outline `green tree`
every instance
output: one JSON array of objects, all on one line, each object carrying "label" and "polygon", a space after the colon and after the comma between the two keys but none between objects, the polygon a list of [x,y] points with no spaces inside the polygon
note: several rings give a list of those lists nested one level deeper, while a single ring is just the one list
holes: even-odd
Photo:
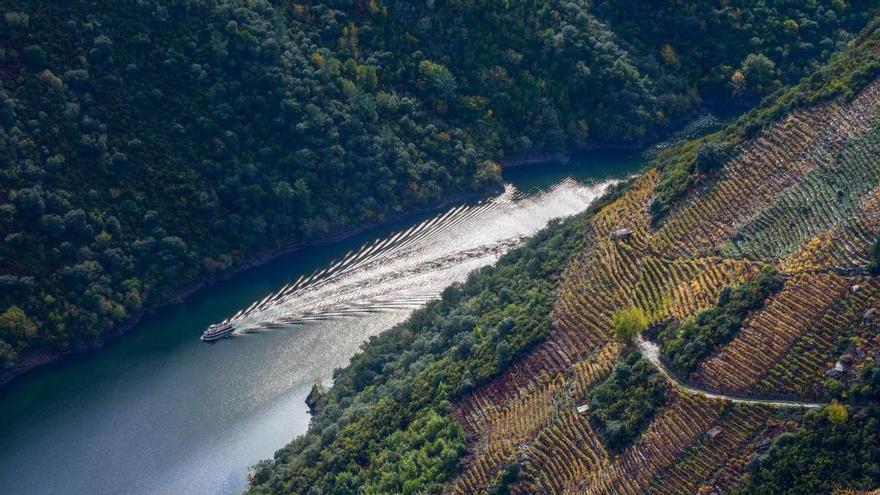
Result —
[{"label": "green tree", "polygon": [[46,61],[47,57],[45,51],[39,45],[32,45],[25,47],[22,54],[22,58],[26,64],[35,70],[43,69],[46,65]]},{"label": "green tree", "polygon": [[499,372],[504,369],[511,358],[511,352],[509,344],[505,341],[501,341],[496,345],[495,364],[496,368]]},{"label": "green tree", "polygon": [[435,91],[439,97],[448,98],[453,97],[457,89],[457,83],[453,75],[449,69],[443,65],[435,63],[429,60],[422,60],[419,64],[419,73],[425,85]]},{"label": "green tree", "polygon": [[25,188],[12,193],[12,198],[18,211],[33,217],[37,217],[43,213],[45,209],[45,204],[43,191],[38,187],[33,188]]},{"label": "green tree", "polygon": [[647,319],[641,309],[633,307],[618,310],[614,315],[613,320],[614,333],[617,340],[623,343],[630,343],[634,337],[645,329],[648,323]]},{"label": "green tree", "polygon": [[763,54],[757,53],[751,53],[742,61],[742,69],[746,78],[746,81],[750,88],[759,93],[763,93],[768,92],[776,76],[776,66],[774,62]]},{"label": "green tree", "polygon": [[722,144],[715,142],[710,142],[706,143],[701,143],[698,148],[695,163],[696,168],[699,173],[705,174],[721,167],[726,160],[726,150]]},{"label": "green tree", "polygon": [[4,369],[9,367],[13,365],[15,360],[17,356],[15,350],[6,342],[0,339],[0,369]]},{"label": "green tree", "polygon": [[11,336],[18,340],[32,336],[36,333],[36,324],[29,319],[25,313],[20,307],[13,305],[8,308],[0,317],[0,330],[4,330],[3,334]]},{"label": "green tree", "polygon": [[849,417],[845,406],[836,401],[833,401],[825,407],[823,412],[831,423],[835,425],[839,425],[845,423]]}]

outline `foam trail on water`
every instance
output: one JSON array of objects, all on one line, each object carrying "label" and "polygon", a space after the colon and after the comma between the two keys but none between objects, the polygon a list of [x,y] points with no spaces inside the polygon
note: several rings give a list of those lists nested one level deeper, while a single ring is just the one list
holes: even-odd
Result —
[{"label": "foam trail on water", "polygon": [[234,324],[238,333],[289,326],[312,321],[416,308],[435,298],[452,283],[464,280],[470,271],[493,263],[502,255],[545,226],[553,218],[570,216],[582,211],[617,180],[585,185],[571,179],[565,179],[551,187],[524,192],[509,184],[497,197],[471,205],[456,206],[408,228],[370,242],[309,274],[304,274],[225,320]]}]

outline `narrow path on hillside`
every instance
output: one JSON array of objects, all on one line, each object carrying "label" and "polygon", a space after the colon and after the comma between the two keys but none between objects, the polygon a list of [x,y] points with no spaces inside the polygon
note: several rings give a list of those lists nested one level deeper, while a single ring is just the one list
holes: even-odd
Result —
[{"label": "narrow path on hillside", "polygon": [[736,403],[759,405],[764,405],[781,408],[819,408],[826,404],[813,402],[746,398],[714,393],[699,389],[694,388],[681,381],[666,368],[660,359],[659,354],[659,348],[655,343],[645,340],[639,335],[636,342],[641,354],[647,359],[670,381],[678,388],[687,393],[701,395],[708,398],[724,400]]}]

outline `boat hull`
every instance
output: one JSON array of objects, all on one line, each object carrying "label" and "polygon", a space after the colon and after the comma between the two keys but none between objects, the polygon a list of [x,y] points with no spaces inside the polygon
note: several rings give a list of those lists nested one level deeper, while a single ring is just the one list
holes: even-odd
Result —
[{"label": "boat hull", "polygon": [[210,342],[218,340],[229,337],[234,331],[234,327],[231,326],[219,332],[210,332],[212,333],[204,332],[200,339],[204,342]]}]

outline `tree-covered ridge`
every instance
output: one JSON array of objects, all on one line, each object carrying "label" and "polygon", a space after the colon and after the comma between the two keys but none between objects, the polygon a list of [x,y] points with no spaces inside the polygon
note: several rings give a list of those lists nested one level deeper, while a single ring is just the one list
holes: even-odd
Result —
[{"label": "tree-covered ridge", "polygon": [[[376,220],[437,199],[447,192],[483,190],[498,182],[498,169],[464,132],[426,109],[417,97],[400,93],[377,79],[375,64],[346,63],[315,43],[314,27],[288,25],[282,13],[268,2],[110,2],[97,9],[85,2],[15,2],[4,15],[0,51],[0,121],[0,233],[0,309],[24,314],[26,324],[0,327],[0,338],[19,353],[38,346],[65,349],[89,339],[147,305],[163,299],[169,290],[202,276],[239,264],[249,253],[295,240],[309,240],[363,221]],[[3,362],[8,364],[14,356],[4,344]]]},{"label": "tree-covered ridge", "polygon": [[[390,63],[396,72],[394,79],[403,85],[415,79],[435,109],[479,134],[491,133],[491,142],[509,152],[556,149],[589,139],[624,140],[641,138],[661,120],[654,112],[659,109],[653,81],[632,61],[632,54],[619,44],[615,33],[594,16],[588,2],[533,1],[499,2],[442,1],[425,2],[387,1],[367,13],[351,16],[351,26],[363,26],[359,32],[360,48],[367,53],[399,49]],[[348,1],[328,2],[328,7],[349,13]]]},{"label": "tree-covered ridge", "polygon": [[[866,11],[869,1],[812,1],[790,2],[767,0],[688,1],[670,2],[633,1],[622,5],[617,2],[603,0],[595,2],[594,10],[623,41],[637,48],[636,52],[652,58],[655,65],[666,65],[677,69],[677,78],[696,81],[703,96],[723,97],[731,92],[742,96],[763,97],[782,87],[791,85],[817,72],[828,57],[843,46],[843,40],[833,34],[838,28],[854,33],[873,15]],[[673,76],[660,79],[661,88],[672,88],[678,83]],[[708,50],[702,48],[708,41],[715,49]],[[644,22],[649,17],[653,22]]]},{"label": "tree-covered ridge", "polygon": [[322,34],[324,41],[351,56],[381,60],[398,86],[417,84],[438,111],[508,152],[544,150],[589,140],[640,140],[659,126],[691,110],[707,95],[717,102],[748,102],[811,73],[870,19],[874,8],[867,2],[814,1],[805,3],[785,2],[675,2],[658,5],[654,2],[602,2],[535,0],[477,2],[440,0],[429,2],[332,0],[315,5],[299,5],[292,11],[306,22],[326,21]]},{"label": "tree-covered ridge", "polygon": [[[664,32],[619,22],[629,7],[558,1],[476,2],[330,1],[319,4],[237,0],[104,2],[98,10],[91,3],[12,0],[0,12],[0,310],[0,365],[6,367],[33,350],[57,351],[80,347],[106,330],[168,298],[184,285],[242,263],[259,250],[317,238],[368,221],[378,221],[454,192],[484,191],[497,185],[501,154],[553,149],[589,142],[640,139],[697,105],[705,77],[723,67],[743,67],[747,88],[757,72],[782,83],[798,76],[790,56],[812,65],[861,27],[871,5],[820,0],[807,6],[745,3],[723,17],[724,37],[704,36],[693,53],[669,43]],[[664,23],[715,25],[716,10],[694,6],[662,10]],[[799,24],[781,42],[776,28],[790,18]],[[751,93],[730,90],[729,98],[748,98]],[[743,57],[746,39],[760,38]],[[785,46],[781,54],[768,47]]]}]

